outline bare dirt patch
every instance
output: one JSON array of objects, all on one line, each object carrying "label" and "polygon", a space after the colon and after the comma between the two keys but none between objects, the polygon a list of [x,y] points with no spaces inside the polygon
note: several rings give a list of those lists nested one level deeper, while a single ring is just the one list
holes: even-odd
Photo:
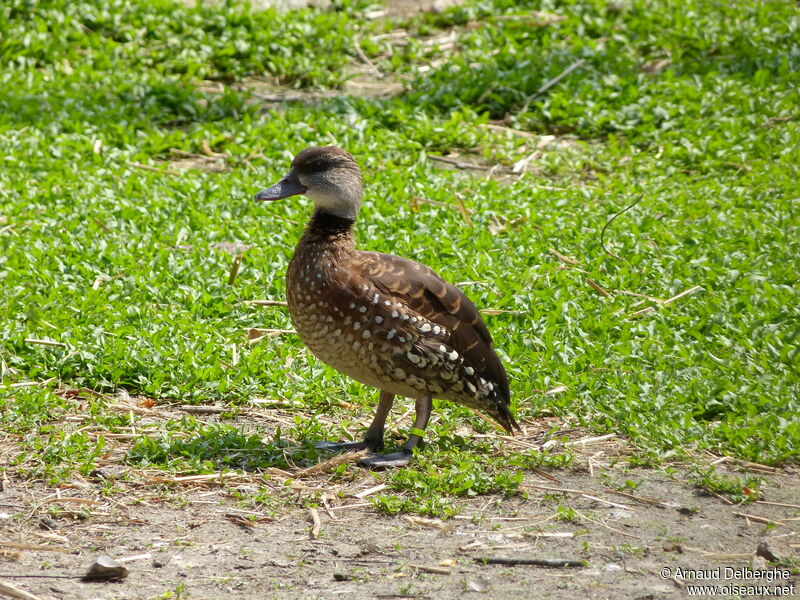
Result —
[{"label": "bare dirt patch", "polygon": [[[662,569],[766,568],[768,563],[754,555],[760,542],[767,540],[786,566],[794,563],[800,542],[800,478],[795,468],[756,472],[764,481],[759,502],[736,505],[655,470],[629,468],[625,442],[612,435],[591,437],[573,431],[575,458],[569,470],[526,474],[523,488],[528,497],[479,496],[460,500],[460,515],[448,520],[378,513],[368,501],[385,476],[352,466],[344,481],[323,473],[300,479],[276,469],[269,473],[226,473],[215,476],[177,477],[162,472],[131,469],[116,462],[103,466],[94,478],[76,478],[54,487],[7,472],[0,499],[0,578],[43,599],[219,598],[459,598],[465,594],[495,598],[684,598],[691,580],[662,576]],[[120,582],[88,583],[79,579],[102,553],[124,560],[130,574]],[[582,561],[582,566],[561,568],[484,564],[481,559],[565,559]],[[540,431],[529,423],[528,434],[508,443],[541,447]],[[735,474],[733,460],[716,465],[724,474]],[[769,584],[797,585],[797,576],[786,571],[788,579]],[[241,501],[261,491],[264,504]],[[118,478],[112,494],[107,493],[107,477]]]}]

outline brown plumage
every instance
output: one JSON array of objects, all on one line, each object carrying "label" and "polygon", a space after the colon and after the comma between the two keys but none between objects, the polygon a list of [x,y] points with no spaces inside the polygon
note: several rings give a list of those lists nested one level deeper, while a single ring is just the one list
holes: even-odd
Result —
[{"label": "brown plumage", "polygon": [[381,399],[375,419],[362,442],[341,444],[323,443],[319,446],[333,450],[382,449],[385,419],[395,395],[415,398],[417,414],[412,434],[401,452],[385,455],[374,455],[361,462],[373,466],[406,465],[427,424],[430,414],[432,397],[451,400],[489,414],[511,434],[518,426],[509,410],[510,391],[504,367],[492,347],[492,338],[473,303],[457,288],[448,283],[429,268],[414,261],[392,255],[356,250],[352,230],[362,198],[361,173],[352,155],[336,147],[312,147],[297,154],[287,177],[256,196],[256,200],[275,200],[302,193],[313,199],[316,208],[291,260],[287,274],[287,299],[292,320],[301,338],[320,360],[362,383],[381,389]]}]

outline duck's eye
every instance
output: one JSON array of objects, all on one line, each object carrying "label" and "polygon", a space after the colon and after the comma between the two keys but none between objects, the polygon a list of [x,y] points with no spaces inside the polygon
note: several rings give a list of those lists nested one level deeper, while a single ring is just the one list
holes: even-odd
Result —
[{"label": "duck's eye", "polygon": [[310,163],[309,167],[312,172],[319,172],[327,170],[328,166],[329,166],[327,162],[321,159],[319,159]]}]

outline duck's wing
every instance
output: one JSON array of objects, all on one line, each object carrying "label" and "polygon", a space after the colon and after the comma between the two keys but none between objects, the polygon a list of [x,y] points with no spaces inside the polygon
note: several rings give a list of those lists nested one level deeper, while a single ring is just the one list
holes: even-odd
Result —
[{"label": "duck's wing", "polygon": [[392,255],[364,251],[355,253],[354,260],[360,276],[369,287],[399,305],[411,315],[421,317],[420,322],[405,321],[406,330],[413,329],[418,343],[429,344],[437,349],[443,342],[462,357],[466,375],[477,388],[482,380],[490,383],[487,400],[492,404],[497,404],[497,410],[488,410],[509,431],[516,425],[508,409],[510,393],[507,375],[500,359],[492,348],[493,340],[476,307],[462,291],[446,281],[431,269],[415,261]]}]

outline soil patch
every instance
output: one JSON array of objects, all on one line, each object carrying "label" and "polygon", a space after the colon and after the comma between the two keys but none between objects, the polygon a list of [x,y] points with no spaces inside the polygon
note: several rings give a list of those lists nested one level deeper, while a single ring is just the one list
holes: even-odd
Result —
[{"label": "soil patch", "polygon": [[[127,475],[116,494],[102,495],[101,482],[77,479],[57,487],[10,477],[3,482],[0,505],[0,578],[43,599],[221,598],[252,599],[277,598],[460,598],[465,594],[494,598],[684,598],[693,580],[673,575],[682,569],[723,569],[767,568],[767,562],[755,552],[765,539],[786,566],[794,563],[800,542],[800,476],[792,469],[762,475],[761,501],[737,506],[655,470],[625,468],[624,461],[603,460],[591,443],[567,471],[525,476],[526,497],[480,496],[461,500],[461,514],[450,520],[380,514],[369,504],[369,491],[381,477],[362,469],[345,485],[332,485],[328,474],[300,480],[247,474],[179,478],[118,467]],[[87,583],[79,579],[102,553],[124,560],[130,574],[121,582]],[[508,566],[482,563],[484,559],[578,559],[584,566],[561,568],[526,565]],[[272,510],[239,501],[265,487],[279,503]],[[799,587],[796,575],[780,569],[789,578],[767,584]],[[736,581],[697,581],[717,585]]]}]

